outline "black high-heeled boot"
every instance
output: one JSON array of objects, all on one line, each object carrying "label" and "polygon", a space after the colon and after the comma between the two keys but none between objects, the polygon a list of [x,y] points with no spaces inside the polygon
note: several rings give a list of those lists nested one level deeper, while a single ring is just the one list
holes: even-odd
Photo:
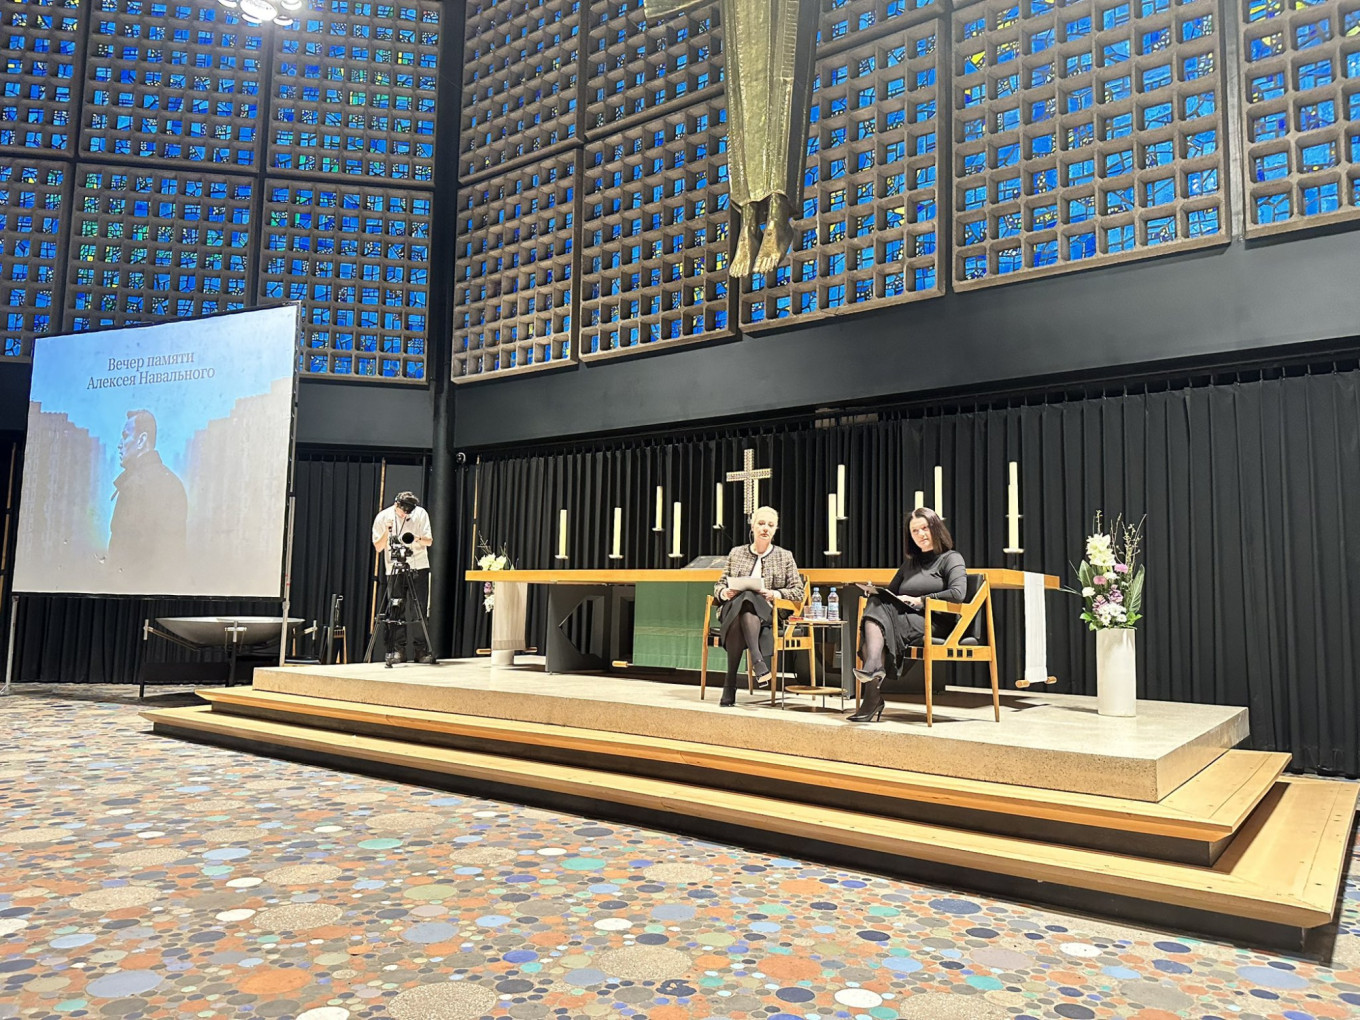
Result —
[{"label": "black high-heeled boot", "polygon": [[719,703],[719,707],[735,707],[736,679],[734,674],[729,674],[725,679]]},{"label": "black high-heeled boot", "polygon": [[869,722],[876,721],[876,716],[880,718],[885,704],[881,690],[884,674],[878,672],[861,685],[861,704],[856,713],[848,717],[848,721],[863,722]]}]

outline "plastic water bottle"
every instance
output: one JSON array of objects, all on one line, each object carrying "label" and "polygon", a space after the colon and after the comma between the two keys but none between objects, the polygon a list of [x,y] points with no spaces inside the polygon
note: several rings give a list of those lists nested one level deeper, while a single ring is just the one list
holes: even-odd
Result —
[{"label": "plastic water bottle", "polygon": [[824,618],[824,612],[821,594],[819,588],[814,587],[810,611],[810,619],[820,619]]},{"label": "plastic water bottle", "polygon": [[840,611],[838,593],[833,586],[829,591],[826,610],[826,617],[828,621],[840,621]]}]

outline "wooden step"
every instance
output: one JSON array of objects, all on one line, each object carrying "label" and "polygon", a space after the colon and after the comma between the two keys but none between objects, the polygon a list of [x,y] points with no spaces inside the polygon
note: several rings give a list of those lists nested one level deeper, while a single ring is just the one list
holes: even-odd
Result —
[{"label": "wooden step", "polygon": [[313,697],[228,688],[196,692],[224,711],[245,710],[318,727],[376,726],[405,740],[420,741],[422,733],[435,735],[447,743],[474,741],[516,746],[518,756],[533,757],[543,749],[561,750],[592,759],[604,755],[616,760],[606,767],[623,772],[628,761],[662,762],[900,801],[1218,845],[1236,832],[1281,774],[1291,757],[1286,753],[1230,750],[1159,803],[1017,786],[680,740],[411,709],[395,709]]},{"label": "wooden step", "polygon": [[543,791],[725,824],[805,840],[1021,879],[1297,929],[1314,928],[1331,920],[1345,860],[1357,795],[1356,784],[1289,778],[1277,783],[1214,867],[1206,868],[1053,845],[708,788],[388,739],[354,735],[213,711],[209,706],[142,712],[160,733],[297,751]]}]

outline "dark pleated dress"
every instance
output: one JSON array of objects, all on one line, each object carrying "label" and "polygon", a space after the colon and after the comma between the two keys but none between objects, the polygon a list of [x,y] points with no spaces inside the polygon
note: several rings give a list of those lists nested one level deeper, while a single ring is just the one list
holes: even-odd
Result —
[{"label": "dark pleated dress", "polygon": [[[919,565],[907,560],[885,587],[901,595],[924,598],[928,597],[960,602],[966,597],[966,567],[962,555],[956,551],[952,550],[943,553],[923,556]],[[924,644],[924,611],[906,608],[886,597],[870,596],[861,619],[875,621],[883,630],[885,637],[885,670],[890,675],[897,675],[908,646]],[[932,620],[936,638],[942,639],[948,635],[955,619],[946,613]]]}]

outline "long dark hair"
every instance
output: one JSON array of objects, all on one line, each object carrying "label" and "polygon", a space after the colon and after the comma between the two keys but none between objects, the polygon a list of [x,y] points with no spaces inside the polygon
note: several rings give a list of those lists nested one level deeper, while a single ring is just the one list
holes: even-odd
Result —
[{"label": "long dark hair", "polygon": [[933,554],[939,554],[954,549],[954,542],[952,536],[942,520],[934,510],[928,507],[918,507],[908,515],[904,525],[906,557],[918,567],[924,554],[911,536],[911,523],[914,518],[926,521],[930,530]]}]

